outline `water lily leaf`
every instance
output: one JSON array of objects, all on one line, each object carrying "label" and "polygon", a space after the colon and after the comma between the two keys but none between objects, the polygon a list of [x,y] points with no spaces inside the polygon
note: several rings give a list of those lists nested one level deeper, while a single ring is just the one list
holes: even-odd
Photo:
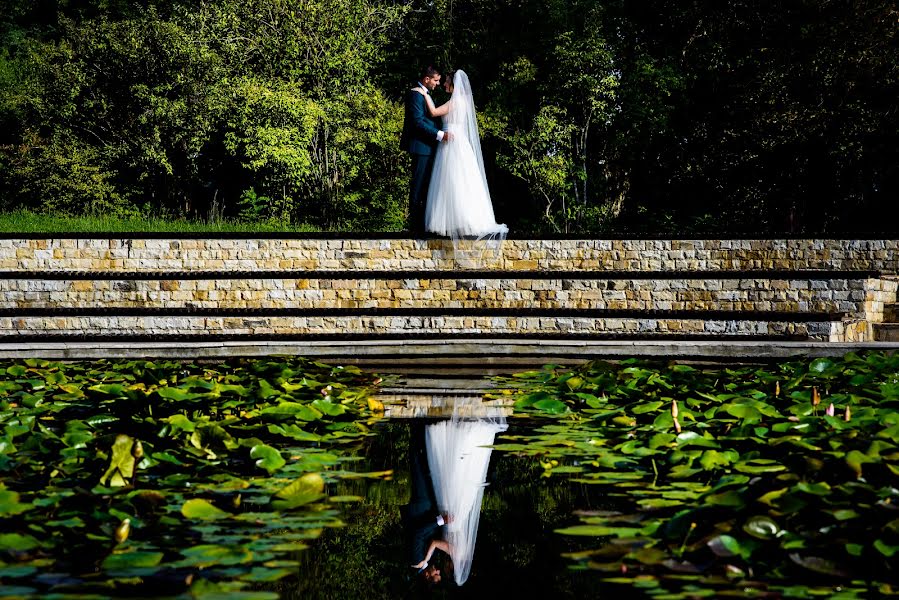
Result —
[{"label": "water lily leaf", "polygon": [[636,405],[631,408],[631,412],[634,414],[642,414],[656,411],[668,403],[660,400],[661,401],[648,402]]},{"label": "water lily leaf", "polygon": [[6,374],[15,377],[19,377],[24,376],[27,372],[27,368],[23,365],[14,364],[6,368]]},{"label": "water lily leaf", "polygon": [[276,496],[280,500],[275,500],[271,503],[276,510],[289,510],[312,502],[322,497],[324,489],[324,481],[320,474],[316,473],[307,473],[295,481],[278,492]]},{"label": "water lily leaf", "polygon": [[893,557],[899,550],[899,545],[890,545],[886,544],[883,540],[877,539],[873,544],[874,548],[878,550],[880,553],[889,558]]},{"label": "water lily leaf", "polygon": [[569,409],[565,403],[559,400],[551,398],[547,398],[534,403],[533,407],[545,413],[549,414],[558,415],[566,413]]},{"label": "water lily leaf", "polygon": [[110,554],[104,560],[101,567],[107,570],[120,570],[136,568],[156,567],[162,560],[163,556],[162,552],[132,551],[128,552]]},{"label": "water lily leaf", "polygon": [[810,570],[816,572],[829,575],[842,576],[846,576],[846,572],[838,567],[837,563],[833,561],[818,557],[810,556],[803,556],[797,553],[792,553],[788,556],[793,562]]},{"label": "water lily leaf", "polygon": [[857,478],[862,477],[862,464],[878,462],[876,460],[857,450],[851,450],[846,456],[845,460],[850,469],[855,473]]},{"label": "water lily leaf", "polygon": [[2,488],[2,484],[0,484],[0,516],[7,516],[16,515],[32,509],[33,505],[29,503],[21,503],[19,500],[20,495],[16,492]]},{"label": "water lily leaf", "polygon": [[817,358],[810,363],[809,368],[809,372],[818,373],[823,373],[833,367],[835,363],[831,360],[827,358]]},{"label": "water lily leaf", "polygon": [[676,435],[668,433],[657,433],[650,438],[648,445],[649,449],[656,449],[663,446],[667,446],[676,440]]},{"label": "water lily leaf", "polygon": [[796,486],[796,490],[814,495],[822,496],[826,496],[830,495],[832,491],[830,485],[826,482],[817,482],[813,483],[803,482],[799,482]]},{"label": "water lily leaf", "polygon": [[758,422],[762,419],[762,414],[756,407],[746,404],[729,404],[724,407],[725,411],[732,416],[742,419],[744,423],[748,424]]},{"label": "water lily leaf", "polygon": [[112,448],[112,456],[109,467],[100,480],[100,484],[106,486],[108,481],[108,486],[113,488],[126,486],[134,474],[135,458],[132,454],[132,448],[134,445],[134,440],[129,436],[121,434],[117,436]]},{"label": "water lily leaf", "polygon": [[786,494],[789,490],[789,488],[781,488],[766,493],[759,497],[759,502],[766,504],[770,506],[774,506],[777,504],[777,500]]},{"label": "water lily leaf", "polygon": [[222,545],[207,544],[194,546],[180,551],[185,558],[172,566],[193,566],[202,567],[235,565],[250,563],[253,559],[253,553],[241,545],[232,545],[228,546]]},{"label": "water lily leaf", "polygon": [[311,402],[313,407],[325,415],[332,416],[340,416],[347,412],[346,406],[322,399]]},{"label": "water lily leaf", "polygon": [[674,500],[662,498],[652,498],[639,500],[637,504],[642,508],[647,509],[657,509],[683,505],[682,500]]},{"label": "water lily leaf", "polygon": [[677,442],[679,447],[694,446],[717,448],[718,444],[713,440],[705,437],[693,431],[686,431],[676,436]]},{"label": "water lily leaf", "polygon": [[567,379],[565,381],[566,386],[571,390],[576,390],[583,386],[584,380],[579,377],[575,376]]},{"label": "water lily leaf", "polygon": [[260,444],[252,447],[250,454],[251,458],[256,459],[256,465],[272,473],[284,466],[286,462],[279,452],[273,447],[264,444]]},{"label": "water lily leaf", "polygon": [[734,467],[735,470],[742,473],[753,474],[773,473],[776,472],[785,471],[786,467],[771,460],[763,459],[757,459],[738,463]]},{"label": "water lily leaf", "polygon": [[91,391],[99,392],[106,395],[120,397],[125,396],[126,386],[122,384],[115,383],[111,384],[97,384],[86,388]]},{"label": "water lily leaf", "polygon": [[724,557],[735,556],[740,556],[748,559],[749,551],[741,546],[740,542],[731,536],[722,534],[713,538],[707,542],[708,547],[718,556]]},{"label": "water lily leaf", "polygon": [[515,404],[515,408],[528,408],[542,400],[555,399],[555,397],[546,392],[541,391],[528,394],[518,399]]},{"label": "water lily leaf", "polygon": [[166,420],[171,425],[173,429],[188,432],[193,432],[196,428],[196,424],[189,419],[184,415],[179,413],[171,416]]},{"label": "water lily leaf", "polygon": [[275,425],[269,425],[268,430],[269,432],[287,437],[294,440],[308,442],[317,442],[321,440],[321,435],[306,431],[294,424],[290,424],[285,426]]},{"label": "water lily leaf", "polygon": [[196,393],[190,392],[186,389],[177,387],[161,387],[156,390],[156,392],[160,397],[178,402],[183,401],[189,401],[208,396],[204,393]]},{"label": "water lily leaf", "polygon": [[705,450],[700,459],[700,463],[705,470],[711,470],[728,466],[739,459],[739,455],[736,451],[730,450],[724,452],[720,452],[716,450]]},{"label": "water lily leaf", "polygon": [[742,495],[737,490],[728,490],[724,492],[715,494],[711,494],[705,497],[704,501],[708,504],[720,506],[737,507],[741,507],[745,505],[745,501]]},{"label": "water lily leaf", "polygon": [[780,529],[776,522],[766,516],[753,516],[743,526],[743,530],[754,537],[761,539],[771,539],[777,536]]},{"label": "water lily leaf", "polygon": [[858,512],[850,509],[839,509],[841,510],[836,510],[831,513],[834,517],[836,519],[839,521],[851,520],[860,516]]},{"label": "water lily leaf", "polygon": [[185,502],[181,509],[181,513],[187,518],[201,520],[216,520],[231,517],[230,513],[217,508],[205,499],[190,499]]},{"label": "water lily leaf", "polygon": [[273,582],[289,576],[295,574],[295,569],[289,568],[274,568],[258,567],[254,566],[248,573],[240,576],[240,580],[252,582]]},{"label": "water lily leaf", "polygon": [[283,401],[276,406],[264,408],[260,413],[268,415],[291,416],[303,421],[313,421],[318,420],[324,415],[320,411],[310,405],[287,401]]},{"label": "water lily leaf", "polygon": [[40,546],[40,542],[32,536],[13,533],[8,533],[4,534],[0,534],[0,549],[22,552],[34,549]]},{"label": "water lily leaf", "polygon": [[692,477],[698,473],[702,472],[702,469],[693,468],[688,465],[683,464],[674,466],[669,472],[669,477],[676,480],[681,479],[686,479]]},{"label": "water lily leaf", "polygon": [[641,532],[641,528],[623,527],[614,527],[599,525],[582,524],[560,529],[556,529],[555,532],[562,535],[601,537],[609,536],[622,537],[633,537]]}]

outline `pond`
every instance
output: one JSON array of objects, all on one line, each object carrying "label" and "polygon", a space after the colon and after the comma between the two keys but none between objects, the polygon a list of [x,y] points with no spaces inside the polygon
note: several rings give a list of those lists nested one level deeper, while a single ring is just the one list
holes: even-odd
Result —
[{"label": "pond", "polygon": [[[397,405],[378,392],[386,385],[376,374],[287,357],[216,364],[135,361],[62,364],[36,360],[0,364],[0,594],[7,597],[372,598],[497,595],[571,597],[631,594],[661,599],[730,595],[786,597],[862,597],[896,592],[899,531],[899,356],[874,354],[736,367],[637,362],[593,363],[572,369],[551,366],[494,380],[495,389],[482,398],[405,398]],[[450,546],[435,550],[427,568],[411,566],[430,540],[450,540]],[[421,527],[442,505],[461,508],[444,511],[448,524]]]}]

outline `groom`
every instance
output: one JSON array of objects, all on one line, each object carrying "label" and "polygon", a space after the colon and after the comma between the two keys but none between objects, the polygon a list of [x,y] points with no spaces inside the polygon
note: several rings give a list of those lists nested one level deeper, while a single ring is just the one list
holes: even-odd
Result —
[{"label": "groom", "polygon": [[[438,512],[427,457],[425,425],[421,423],[411,423],[410,428],[410,501],[400,509],[406,532],[406,541],[409,552],[407,565],[413,565],[424,559],[431,541],[440,535],[440,529],[449,519]],[[429,565],[418,574],[428,583],[437,583],[442,579],[441,571],[433,565]]]},{"label": "groom", "polygon": [[[412,160],[412,175],[409,202],[410,221],[409,226],[410,232],[417,237],[422,237],[425,232],[425,206],[437,145],[441,142],[451,141],[453,137],[452,133],[441,130],[442,125],[441,118],[429,116],[425,97],[411,88],[406,94],[404,124],[400,143],[402,149],[410,153]],[[429,93],[439,84],[441,77],[440,71],[431,66],[421,69],[417,86]]]}]

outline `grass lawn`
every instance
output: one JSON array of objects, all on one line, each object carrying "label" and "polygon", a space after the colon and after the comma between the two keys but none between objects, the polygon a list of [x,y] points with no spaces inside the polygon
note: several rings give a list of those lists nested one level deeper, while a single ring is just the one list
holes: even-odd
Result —
[{"label": "grass lawn", "polygon": [[43,214],[26,211],[0,213],[0,233],[8,234],[23,233],[83,233],[136,232],[148,233],[163,232],[187,233],[254,232],[292,232],[303,233],[321,231],[320,229],[307,224],[291,225],[279,223],[248,223],[225,220],[212,223],[182,219],[169,219],[149,217],[143,218],[120,218],[104,216],[91,217],[87,216],[79,217]]}]

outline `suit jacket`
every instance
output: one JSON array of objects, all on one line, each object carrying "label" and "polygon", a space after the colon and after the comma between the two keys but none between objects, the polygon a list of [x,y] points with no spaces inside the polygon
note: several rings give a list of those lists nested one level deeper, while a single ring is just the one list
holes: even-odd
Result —
[{"label": "suit jacket", "polygon": [[435,150],[438,144],[437,135],[442,126],[442,120],[438,117],[432,117],[428,115],[426,100],[420,93],[410,89],[406,92],[404,123],[400,144],[402,149],[412,154],[425,155],[431,155]]},{"label": "suit jacket", "polygon": [[410,479],[411,487],[409,504],[402,507],[401,511],[406,531],[410,565],[415,564],[424,559],[429,545],[434,538],[438,527],[437,522],[438,512],[428,466],[425,442],[425,426],[420,423],[411,424],[410,455]]}]

